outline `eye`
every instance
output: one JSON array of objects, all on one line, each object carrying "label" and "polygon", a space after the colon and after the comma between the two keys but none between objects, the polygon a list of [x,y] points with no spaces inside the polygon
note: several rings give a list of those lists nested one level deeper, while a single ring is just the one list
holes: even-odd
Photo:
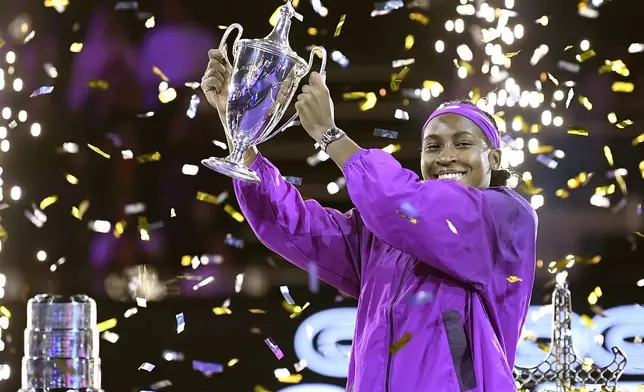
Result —
[{"label": "eye", "polygon": [[424,149],[427,150],[435,150],[440,148],[441,147],[437,144],[433,143],[428,143],[430,144],[425,145]]},{"label": "eye", "polygon": [[456,143],[456,147],[461,148],[467,148],[473,145],[472,144],[472,143],[468,141],[460,141]]}]

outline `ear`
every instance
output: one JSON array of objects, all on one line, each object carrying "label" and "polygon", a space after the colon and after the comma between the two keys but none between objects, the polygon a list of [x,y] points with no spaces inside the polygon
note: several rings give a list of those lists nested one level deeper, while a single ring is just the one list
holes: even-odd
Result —
[{"label": "ear", "polygon": [[489,152],[488,157],[489,162],[492,170],[499,170],[501,166],[501,159],[502,151],[499,149],[494,149]]}]

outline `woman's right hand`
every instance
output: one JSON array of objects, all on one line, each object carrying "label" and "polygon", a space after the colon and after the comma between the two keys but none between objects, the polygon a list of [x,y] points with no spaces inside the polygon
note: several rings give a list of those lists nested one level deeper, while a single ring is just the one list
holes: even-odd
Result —
[{"label": "woman's right hand", "polygon": [[[218,49],[212,49],[208,51],[209,61],[208,65],[201,82],[201,87],[209,104],[217,109],[223,128],[227,128],[226,115],[228,92],[228,88],[232,74],[232,66],[224,56],[223,52]],[[255,161],[257,154],[257,148],[254,146],[244,152],[243,156],[244,160],[244,165],[248,166]],[[229,132],[225,132],[228,146],[231,152],[233,151],[233,142],[230,138]]]},{"label": "woman's right hand", "polygon": [[223,52],[218,49],[212,49],[208,51],[209,61],[208,65],[201,82],[201,87],[209,104],[217,109],[223,124],[225,127],[225,115],[227,103],[228,91],[228,87],[232,73],[232,66],[225,58]]}]

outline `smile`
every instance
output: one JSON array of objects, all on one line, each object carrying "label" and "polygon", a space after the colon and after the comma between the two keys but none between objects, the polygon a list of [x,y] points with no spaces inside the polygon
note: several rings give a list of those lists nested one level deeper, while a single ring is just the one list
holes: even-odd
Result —
[{"label": "smile", "polygon": [[448,180],[457,181],[461,179],[464,175],[466,173],[447,173],[445,174],[441,174],[436,177],[440,180]]}]

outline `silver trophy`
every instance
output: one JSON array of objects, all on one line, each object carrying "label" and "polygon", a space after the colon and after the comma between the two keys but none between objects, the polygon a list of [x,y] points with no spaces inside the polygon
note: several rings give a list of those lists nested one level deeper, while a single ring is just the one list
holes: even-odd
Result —
[{"label": "silver trophy", "polygon": [[28,301],[27,324],[24,335],[24,356],[22,362],[22,387],[19,392],[101,392],[101,379],[99,349],[99,334],[97,328],[97,314],[95,301],[87,296],[79,295],[69,297],[40,294]]},{"label": "silver trophy", "polygon": [[280,128],[273,130],[285,112],[297,89],[300,81],[312,68],[315,53],[319,52],[322,58],[320,72],[324,72],[326,65],[326,51],[321,47],[314,47],[311,51],[308,63],[290,48],[288,38],[292,17],[298,17],[290,1],[280,7],[278,21],[270,34],[262,39],[241,39],[243,28],[238,24],[231,24],[222,37],[219,48],[227,58],[226,41],[233,30],[237,29],[238,33],[231,50],[234,58],[232,75],[228,89],[227,108],[216,108],[226,113],[226,121],[225,130],[227,138],[233,142],[233,150],[227,158],[212,157],[202,160],[202,164],[215,171],[236,178],[252,182],[260,182],[258,174],[243,165],[243,152],[250,147],[260,144],[285,130],[297,117],[296,113]]}]

